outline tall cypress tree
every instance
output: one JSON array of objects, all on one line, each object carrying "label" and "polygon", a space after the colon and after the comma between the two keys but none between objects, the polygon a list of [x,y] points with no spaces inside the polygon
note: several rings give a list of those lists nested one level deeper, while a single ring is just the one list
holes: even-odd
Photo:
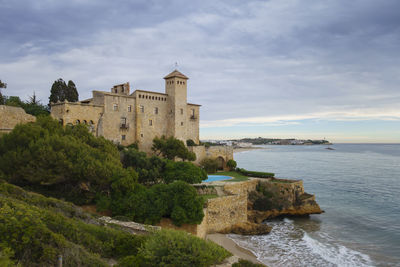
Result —
[{"label": "tall cypress tree", "polygon": [[66,96],[66,99],[70,102],[77,102],[79,97],[79,95],[75,85],[73,81],[71,80],[69,80],[67,85],[68,89]]},{"label": "tall cypress tree", "polygon": [[66,100],[70,102],[77,102],[78,100],[78,96],[79,96],[75,85],[73,81],[70,80],[67,85],[64,80],[60,78],[54,82],[51,88],[51,94],[49,98],[49,106],[51,102],[56,103],[60,100],[62,102]]},{"label": "tall cypress tree", "polygon": [[[0,90],[0,105],[6,104],[5,103],[5,99],[2,94],[1,91],[2,90]],[[0,79],[0,88],[1,89],[1,88],[6,88],[7,86],[7,84],[2,82]]]}]

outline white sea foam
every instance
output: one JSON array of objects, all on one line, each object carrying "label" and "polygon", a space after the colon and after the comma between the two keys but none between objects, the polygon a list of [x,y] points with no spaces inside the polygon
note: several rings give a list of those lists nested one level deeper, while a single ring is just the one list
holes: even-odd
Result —
[{"label": "white sea foam", "polygon": [[328,267],[332,266],[375,266],[369,256],[345,246],[327,236],[321,235],[321,241],[313,238],[298,227],[289,218],[282,221],[268,223],[274,227],[269,235],[245,237],[246,236],[231,235],[230,237],[241,246],[249,249],[254,252],[259,260],[270,266],[324,266]]}]

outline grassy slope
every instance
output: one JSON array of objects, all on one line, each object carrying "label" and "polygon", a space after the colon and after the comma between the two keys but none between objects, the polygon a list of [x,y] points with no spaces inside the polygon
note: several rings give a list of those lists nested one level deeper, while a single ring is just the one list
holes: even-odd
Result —
[{"label": "grassy slope", "polygon": [[228,171],[226,172],[218,172],[211,175],[221,175],[230,176],[234,178],[234,179],[229,180],[225,180],[228,182],[232,182],[247,181],[248,179],[249,178],[235,171]]}]

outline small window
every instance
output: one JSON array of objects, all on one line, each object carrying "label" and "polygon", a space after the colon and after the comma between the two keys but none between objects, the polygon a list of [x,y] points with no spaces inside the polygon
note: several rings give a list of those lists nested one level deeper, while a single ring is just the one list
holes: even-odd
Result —
[{"label": "small window", "polygon": [[132,110],[132,106],[130,104],[128,107],[128,112],[131,112]]},{"label": "small window", "polygon": [[185,125],[183,124],[185,123],[181,122],[181,126]]},{"label": "small window", "polygon": [[121,137],[122,141],[126,140],[126,135],[122,135]]},{"label": "small window", "polygon": [[153,125],[153,121],[151,120],[149,120],[149,125],[152,126]]},{"label": "small window", "polygon": [[118,111],[118,104],[114,104],[113,106],[113,110],[116,111]]},{"label": "small window", "polygon": [[140,105],[140,109],[141,113],[144,113],[144,106],[142,105]]},{"label": "small window", "polygon": [[183,109],[180,109],[180,112],[183,116]]},{"label": "small window", "polygon": [[92,125],[94,124],[93,120],[90,120],[89,124],[90,122],[90,125]]},{"label": "small window", "polygon": [[86,119],[85,121],[84,119],[83,124],[85,124],[86,126],[87,122]]},{"label": "small window", "polygon": [[143,134],[141,134],[141,137],[143,137]]},{"label": "small window", "polygon": [[80,124],[80,120],[76,120],[76,124]]},{"label": "small window", "polygon": [[191,109],[191,113],[193,114],[191,114],[194,118],[195,114],[195,110],[193,109]]},{"label": "small window", "polygon": [[121,123],[122,125],[126,125],[127,121],[128,120],[124,117],[121,118]]},{"label": "small window", "polygon": [[154,110],[154,114],[158,114],[158,107],[155,107]]}]

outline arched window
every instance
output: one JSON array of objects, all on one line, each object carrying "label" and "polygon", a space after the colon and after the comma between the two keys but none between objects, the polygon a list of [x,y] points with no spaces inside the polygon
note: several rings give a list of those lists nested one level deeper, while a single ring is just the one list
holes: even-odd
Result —
[{"label": "arched window", "polygon": [[80,124],[80,120],[78,120],[80,119],[76,120],[75,124]]},{"label": "arched window", "polygon": [[89,124],[92,125],[94,124],[93,120],[90,120]]},{"label": "arched window", "polygon": [[87,122],[85,119],[83,122],[86,126]]}]

